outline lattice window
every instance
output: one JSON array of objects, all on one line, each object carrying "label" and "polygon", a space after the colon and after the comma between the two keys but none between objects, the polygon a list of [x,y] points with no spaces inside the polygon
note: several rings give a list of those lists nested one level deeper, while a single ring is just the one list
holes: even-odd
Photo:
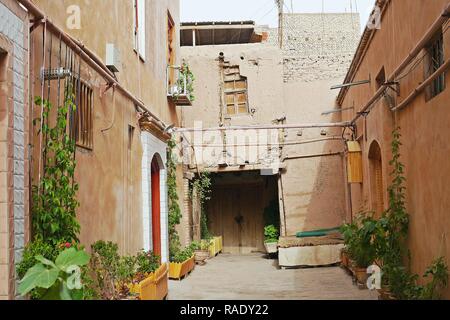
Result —
[{"label": "lattice window", "polygon": [[225,106],[225,110],[226,114],[231,115],[240,115],[249,113],[248,100],[248,87],[247,78],[240,75],[240,71],[239,66],[228,66],[224,68],[224,88]]}]

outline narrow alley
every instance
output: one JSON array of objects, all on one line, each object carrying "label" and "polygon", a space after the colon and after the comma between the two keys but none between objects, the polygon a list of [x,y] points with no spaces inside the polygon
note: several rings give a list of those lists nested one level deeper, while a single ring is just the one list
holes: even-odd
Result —
[{"label": "narrow alley", "polygon": [[169,300],[377,300],[377,291],[361,290],[352,283],[351,278],[341,267],[307,268],[299,268],[282,270],[278,267],[277,260],[268,259],[262,254],[236,255],[222,254],[208,261],[205,266],[196,266],[195,270],[182,281],[169,281]]}]

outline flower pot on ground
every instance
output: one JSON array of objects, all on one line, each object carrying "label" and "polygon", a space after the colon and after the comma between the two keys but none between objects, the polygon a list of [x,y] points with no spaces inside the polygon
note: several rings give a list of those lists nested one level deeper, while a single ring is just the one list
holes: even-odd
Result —
[{"label": "flower pot on ground", "polygon": [[169,267],[169,279],[178,279],[180,280],[192,271],[195,267],[195,256],[191,245],[182,250],[180,251],[172,257],[171,256],[171,261]]},{"label": "flower pot on ground", "polygon": [[278,241],[276,242],[266,242],[264,243],[266,251],[269,254],[274,254],[278,252]]},{"label": "flower pot on ground", "polygon": [[355,276],[358,283],[362,285],[366,286],[369,275],[367,272],[367,268],[358,267],[354,267],[353,269],[354,275]]},{"label": "flower pot on ground", "polygon": [[171,279],[175,279],[180,280],[193,270],[195,266],[195,257],[193,254],[192,257],[180,263],[176,262],[171,262],[169,268],[169,278]]},{"label": "flower pot on ground", "polygon": [[367,269],[370,265],[372,265],[376,258],[376,247],[373,240],[376,233],[377,223],[369,214],[361,214],[353,223],[344,225],[341,229],[346,247],[346,251],[352,262],[351,269],[358,283],[365,286],[368,278]]},{"label": "flower pot on ground", "polygon": [[217,256],[223,249],[223,247],[222,242],[223,244],[222,236],[215,236],[217,237],[213,237],[208,241],[210,241],[209,245],[209,249],[210,255],[211,258]]},{"label": "flower pot on ground", "polygon": [[274,254],[278,252],[278,246],[277,248],[278,242],[279,232],[277,228],[273,225],[269,225],[264,228],[265,241],[264,243],[266,250],[266,251],[270,256],[270,254]]},{"label": "flower pot on ground", "polygon": [[155,272],[151,274],[144,280],[139,284],[139,296],[140,300],[163,300],[167,297],[168,291],[168,274],[169,268],[166,263],[159,267]]},{"label": "flower pot on ground", "polygon": [[205,265],[207,260],[210,256],[209,246],[209,242],[206,240],[202,240],[199,242],[194,242],[190,245],[194,252],[195,262],[195,263],[199,265]]}]

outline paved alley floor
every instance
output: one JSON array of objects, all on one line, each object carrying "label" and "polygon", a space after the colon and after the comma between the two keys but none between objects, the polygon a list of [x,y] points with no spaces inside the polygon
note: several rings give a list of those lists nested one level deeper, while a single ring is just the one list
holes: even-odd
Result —
[{"label": "paved alley floor", "polygon": [[277,261],[266,259],[264,255],[259,254],[240,256],[222,254],[210,260],[205,266],[196,266],[195,270],[185,279],[181,281],[169,281],[169,300],[278,300],[326,299],[337,300],[347,300],[351,299],[364,300],[377,298],[377,293],[359,289],[352,284],[352,279],[339,267],[296,269],[282,270],[278,268]]}]

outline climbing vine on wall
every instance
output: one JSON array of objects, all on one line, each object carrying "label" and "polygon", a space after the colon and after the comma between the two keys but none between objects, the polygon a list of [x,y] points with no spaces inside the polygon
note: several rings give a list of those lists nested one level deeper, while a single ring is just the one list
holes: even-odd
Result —
[{"label": "climbing vine on wall", "polygon": [[205,203],[210,200],[211,196],[211,178],[209,172],[201,172],[198,177],[191,182],[190,187],[190,193],[192,199],[192,194],[195,190],[197,196],[200,204],[201,214],[200,221],[201,239],[208,239],[212,236],[209,231],[208,226],[208,220],[207,213],[205,207]]},{"label": "climbing vine on wall", "polygon": [[174,155],[173,151],[176,146],[176,143],[174,139],[171,139],[168,143],[167,169],[168,173],[167,177],[168,197],[168,203],[169,211],[168,215],[169,219],[169,251],[170,257],[174,257],[180,251],[181,247],[179,236],[177,231],[176,226],[180,224],[182,216],[180,208],[178,202],[179,198],[177,192],[176,169],[175,155]]},{"label": "climbing vine on wall", "polygon": [[76,218],[76,209],[79,205],[76,196],[78,185],[75,181],[74,177],[76,164],[74,155],[76,147],[75,142],[70,136],[67,129],[67,121],[69,113],[76,108],[72,91],[70,86],[66,91],[63,105],[58,107],[53,127],[50,123],[50,114],[53,107],[50,102],[39,97],[35,98],[35,105],[43,107],[42,119],[35,119],[34,124],[43,121],[40,125],[43,144],[43,175],[37,186],[33,186],[32,223],[35,238],[54,245],[66,242],[78,241],[80,226]]}]

